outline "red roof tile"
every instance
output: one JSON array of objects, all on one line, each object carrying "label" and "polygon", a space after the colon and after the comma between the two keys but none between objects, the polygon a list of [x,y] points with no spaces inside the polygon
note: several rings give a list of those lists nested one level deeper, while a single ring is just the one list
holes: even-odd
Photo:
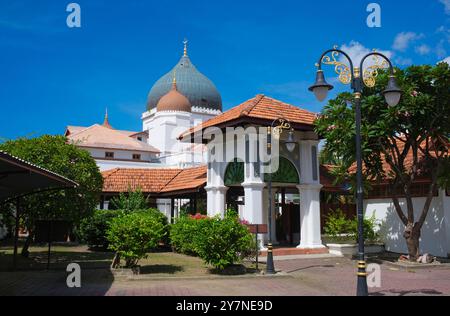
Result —
[{"label": "red roof tile", "polygon": [[221,127],[225,125],[230,126],[235,122],[244,119],[248,120],[253,119],[265,121],[269,124],[274,120],[281,117],[289,121],[294,125],[301,125],[312,129],[316,117],[316,113],[311,112],[275,99],[262,95],[257,95],[257,96],[199,125],[187,131],[180,136],[180,138],[186,137],[197,131],[214,126]]},{"label": "red roof tile", "polygon": [[206,184],[206,176],[207,168],[205,166],[186,169],[114,169],[102,172],[104,180],[103,188],[103,192],[116,193],[139,189],[146,193],[164,193],[187,190],[192,190],[197,189]]},{"label": "red roof tile", "polygon": [[139,189],[146,193],[159,193],[164,186],[170,182],[175,176],[182,171],[179,169],[113,169],[102,173],[104,179],[103,192],[108,192],[115,193],[126,192],[131,189],[132,190]]}]

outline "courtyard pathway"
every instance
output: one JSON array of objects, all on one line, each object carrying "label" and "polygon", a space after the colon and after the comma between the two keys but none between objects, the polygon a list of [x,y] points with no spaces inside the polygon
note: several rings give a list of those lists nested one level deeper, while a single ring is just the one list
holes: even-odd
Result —
[{"label": "courtyard pathway", "polygon": [[[276,262],[276,268],[285,272],[285,276],[267,277],[216,277],[194,278],[153,278],[146,276],[140,280],[116,279],[110,274],[104,270],[88,270],[82,271],[82,287],[78,289],[69,289],[66,285],[66,274],[62,272],[32,272],[0,273],[0,295],[54,295],[127,296],[131,295],[138,296],[261,296],[269,295],[278,296],[327,295],[354,295],[356,283],[354,263],[346,258],[323,258],[321,259],[301,259]],[[381,282],[381,288],[370,288],[370,295],[450,295],[450,268],[446,266],[430,269],[419,269],[412,271],[398,270],[387,265],[382,265]]]}]

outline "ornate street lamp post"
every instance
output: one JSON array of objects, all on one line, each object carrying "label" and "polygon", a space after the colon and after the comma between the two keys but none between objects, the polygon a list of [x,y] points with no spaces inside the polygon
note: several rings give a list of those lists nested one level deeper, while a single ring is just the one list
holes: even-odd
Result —
[{"label": "ornate street lamp post", "polygon": [[[379,69],[389,67],[390,76],[387,87],[383,92],[386,101],[389,106],[395,106],[399,103],[401,96],[401,91],[396,82],[392,62],[384,55],[375,51],[364,56],[361,61],[359,68],[353,66],[353,62],[349,56],[344,51],[340,50],[336,48],[324,52],[316,65],[318,67],[315,84],[309,88],[315,95],[318,100],[322,101],[326,99],[328,91],[333,89],[333,86],[327,83],[321,67],[322,63],[326,65],[334,65],[340,81],[345,84],[350,84],[354,94],[356,118],[356,152],[357,174],[357,207],[358,229],[358,263],[357,296],[368,296],[366,265],[364,250],[363,221],[364,217],[363,210],[363,189],[362,166],[361,133],[361,98],[364,85],[368,87],[374,87],[377,75]],[[364,63],[369,57],[373,58],[373,65],[367,67],[363,72],[363,76],[361,78],[361,70],[363,70]],[[350,67],[337,59],[341,53],[348,60]],[[378,59],[382,57],[382,62]]]},{"label": "ornate street lamp post", "polygon": [[289,130],[289,134],[287,139],[284,143],[288,151],[292,153],[295,148],[296,144],[294,137],[294,131],[291,127],[291,124],[286,120],[282,118],[276,118],[268,129],[267,145],[268,153],[270,156],[270,169],[268,173],[268,190],[269,200],[268,223],[268,229],[269,235],[267,255],[266,272],[268,274],[274,274],[275,272],[274,264],[273,260],[272,227],[272,197],[273,199],[272,192],[272,136],[276,135],[279,140],[284,130]]}]

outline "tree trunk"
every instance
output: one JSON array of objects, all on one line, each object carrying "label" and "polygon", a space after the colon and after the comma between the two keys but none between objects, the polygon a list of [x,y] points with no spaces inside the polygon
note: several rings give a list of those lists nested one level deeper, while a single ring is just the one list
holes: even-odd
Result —
[{"label": "tree trunk", "polygon": [[116,269],[120,267],[120,254],[118,253],[116,253],[113,259],[111,266],[112,269]]},{"label": "tree trunk", "polygon": [[29,251],[29,247],[30,247],[32,242],[34,233],[34,228],[33,230],[29,230],[29,233],[27,238],[24,244],[22,249],[21,254],[23,257],[28,258],[30,253]]},{"label": "tree trunk", "polygon": [[416,261],[420,254],[419,251],[419,242],[421,229],[420,231],[420,225],[417,224],[419,223],[412,224],[414,223],[409,223],[406,227],[403,235],[406,240],[408,251],[408,257],[410,261]]}]

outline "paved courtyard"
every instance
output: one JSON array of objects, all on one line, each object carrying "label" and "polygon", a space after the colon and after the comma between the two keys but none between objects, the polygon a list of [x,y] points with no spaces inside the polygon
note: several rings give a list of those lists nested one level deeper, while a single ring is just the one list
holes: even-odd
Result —
[{"label": "paved courtyard", "polygon": [[[10,272],[0,273],[0,295],[72,295],[115,296],[119,295],[158,296],[260,296],[268,295],[279,296],[326,295],[354,295],[356,283],[355,270],[355,262],[345,258],[323,258],[319,259],[301,259],[282,261],[275,261],[276,269],[284,272],[282,276],[271,277],[263,276],[235,277],[223,277],[213,276],[209,277],[175,278],[156,278],[144,275],[138,280],[128,280],[124,278],[114,278],[110,273],[103,269],[82,271],[82,287],[78,289],[69,289],[66,285],[66,275],[63,271],[37,272]],[[370,295],[450,295],[450,268],[446,266],[408,271],[395,268],[389,265],[381,265],[381,288],[370,288]]]}]

